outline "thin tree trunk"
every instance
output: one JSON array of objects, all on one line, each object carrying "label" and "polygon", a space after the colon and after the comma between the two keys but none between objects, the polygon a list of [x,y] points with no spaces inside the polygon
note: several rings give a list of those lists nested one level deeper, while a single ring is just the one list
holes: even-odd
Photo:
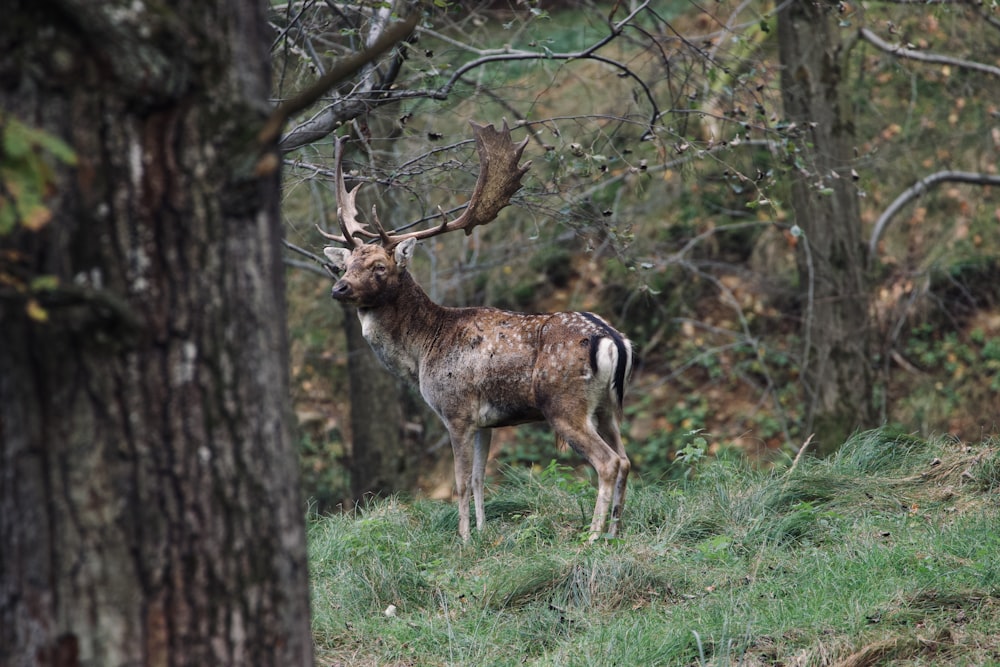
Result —
[{"label": "thin tree trunk", "polygon": [[348,367],[350,382],[351,428],[351,446],[350,467],[352,496],[359,502],[369,495],[413,490],[416,484],[417,468],[412,446],[403,432],[402,392],[398,381],[381,365],[362,335],[360,323],[353,308],[346,308],[344,325],[349,355]]},{"label": "thin tree trunk", "polygon": [[869,293],[857,195],[851,172],[854,146],[854,130],[851,111],[844,99],[843,55],[836,22],[836,4],[795,0],[783,4],[778,16],[782,95],[786,118],[798,126],[794,136],[792,203],[797,223],[804,233],[797,257],[801,286],[804,350],[802,376],[807,398],[806,431],[815,433],[820,451],[830,451],[842,444],[855,428],[873,426],[873,377],[870,358]]},{"label": "thin tree trunk", "polygon": [[41,276],[54,276],[59,286],[35,295],[47,319],[29,316],[24,291],[5,290],[0,306],[0,665],[308,665],[312,659],[304,531],[294,451],[288,431],[288,387],[277,173],[254,174],[258,153],[252,138],[268,113],[268,37],[261,3],[190,1],[159,5],[64,2],[21,1],[6,11],[0,42],[0,103],[18,118],[66,140],[77,154],[77,167],[59,169],[51,202],[52,219],[37,233],[21,229],[3,238],[5,273],[26,284]]}]

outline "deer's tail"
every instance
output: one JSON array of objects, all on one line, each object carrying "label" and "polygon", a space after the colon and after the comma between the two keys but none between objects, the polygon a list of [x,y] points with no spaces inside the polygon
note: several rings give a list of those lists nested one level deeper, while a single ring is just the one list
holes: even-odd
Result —
[{"label": "deer's tail", "polygon": [[603,319],[592,313],[582,313],[603,331],[591,340],[590,353],[590,361],[592,370],[599,375],[606,373],[609,380],[608,388],[619,417],[622,416],[624,398],[628,383],[630,382],[634,367],[635,355],[632,343]]}]

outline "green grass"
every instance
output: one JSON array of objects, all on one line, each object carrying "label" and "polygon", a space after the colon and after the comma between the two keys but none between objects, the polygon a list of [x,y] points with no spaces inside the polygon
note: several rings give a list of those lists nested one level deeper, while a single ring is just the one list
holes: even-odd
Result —
[{"label": "green grass", "polygon": [[311,516],[309,529],[315,636],[319,665],[738,665],[1000,664],[1000,444],[990,440],[974,446],[876,431],[857,435],[834,457],[759,471],[740,463],[703,461],[683,483],[635,483],[630,491],[624,537],[588,546],[582,543],[594,492],[557,465],[538,475],[511,469],[489,493],[487,529],[463,545],[455,534],[455,508],[451,503],[393,499],[374,502],[353,515]]}]

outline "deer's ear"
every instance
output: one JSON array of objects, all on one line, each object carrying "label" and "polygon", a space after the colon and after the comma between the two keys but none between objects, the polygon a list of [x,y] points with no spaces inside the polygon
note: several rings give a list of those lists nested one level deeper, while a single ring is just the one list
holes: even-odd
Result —
[{"label": "deer's ear", "polygon": [[397,245],[394,252],[394,258],[398,267],[405,268],[407,264],[412,257],[414,249],[416,245],[417,239],[413,238],[408,238]]},{"label": "deer's ear", "polygon": [[334,246],[329,246],[324,248],[324,254],[331,262],[335,269],[342,272],[346,270],[348,259],[351,253],[351,251],[345,248]]}]

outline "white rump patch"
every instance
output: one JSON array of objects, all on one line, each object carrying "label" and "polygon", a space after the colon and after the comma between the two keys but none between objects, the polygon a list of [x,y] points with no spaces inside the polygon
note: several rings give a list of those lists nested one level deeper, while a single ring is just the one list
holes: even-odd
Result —
[{"label": "white rump patch", "polygon": [[608,386],[612,385],[618,359],[618,350],[613,340],[604,336],[598,342],[598,346],[596,358],[597,362],[597,368],[596,375],[602,385],[607,384]]}]

